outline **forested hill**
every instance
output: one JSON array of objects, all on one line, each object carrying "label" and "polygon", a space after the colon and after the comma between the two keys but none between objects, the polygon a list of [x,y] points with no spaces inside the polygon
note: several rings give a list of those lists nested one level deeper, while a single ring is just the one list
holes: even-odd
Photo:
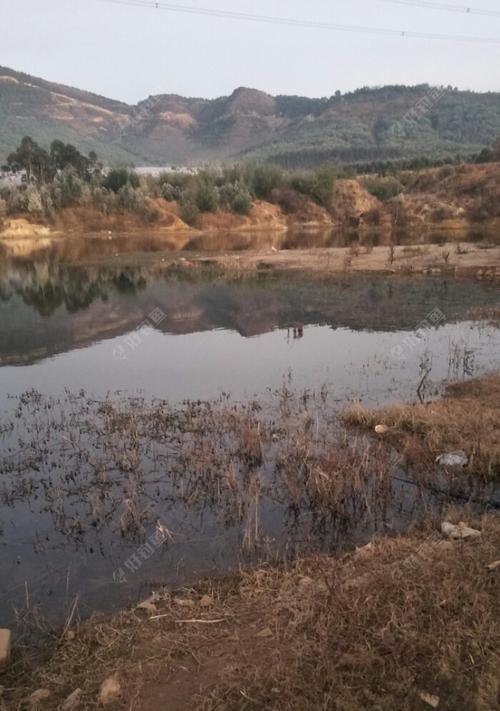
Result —
[{"label": "forested hill", "polygon": [[109,163],[160,164],[198,164],[208,161],[242,159],[270,160],[284,167],[307,167],[327,162],[363,162],[375,160],[398,160],[424,156],[435,158],[460,155],[466,157],[494,144],[500,135],[500,93],[474,93],[453,89],[435,90],[425,84],[415,87],[393,86],[360,89],[348,94],[333,93],[332,97],[315,99],[295,96],[272,96],[253,89],[239,88],[229,96],[211,100],[166,94],[153,96],[134,106],[0,67],[0,163],[25,135],[30,135],[39,143],[47,145],[56,138],[72,143],[85,152],[92,150]]}]

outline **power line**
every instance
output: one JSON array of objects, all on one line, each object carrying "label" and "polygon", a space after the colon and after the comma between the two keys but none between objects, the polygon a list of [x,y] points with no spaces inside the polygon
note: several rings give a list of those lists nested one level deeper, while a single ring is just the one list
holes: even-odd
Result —
[{"label": "power line", "polygon": [[389,2],[395,4],[419,7],[436,10],[465,14],[494,17],[500,17],[500,11],[483,8],[476,8],[464,5],[453,5],[448,3],[434,2],[427,0],[381,0],[384,2]]},{"label": "power line", "polygon": [[500,38],[464,35],[439,34],[381,28],[348,25],[326,22],[301,20],[290,18],[221,10],[195,6],[187,6],[150,0],[101,0],[101,1],[115,4],[161,10],[172,12],[237,20],[305,28],[344,32],[391,36],[405,38],[456,41],[489,44],[500,44]]}]

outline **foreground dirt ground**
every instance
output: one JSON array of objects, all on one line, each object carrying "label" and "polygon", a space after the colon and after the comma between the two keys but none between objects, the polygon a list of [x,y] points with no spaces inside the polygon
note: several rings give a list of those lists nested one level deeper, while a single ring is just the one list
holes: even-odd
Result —
[{"label": "foreground dirt ground", "polygon": [[69,626],[40,651],[17,649],[8,673],[4,677],[0,708],[89,709],[105,707],[138,711],[159,711],[276,709],[280,710],[327,709],[361,711],[368,709],[441,709],[449,711],[490,711],[497,707],[499,696],[500,603],[499,582],[500,520],[492,515],[478,519],[462,510],[448,513],[450,522],[465,519],[482,533],[471,540],[445,540],[435,520],[406,538],[382,539],[339,559],[323,556],[306,559],[286,569],[266,568],[228,580],[170,593],[163,600],[107,620],[95,619],[79,626]]}]

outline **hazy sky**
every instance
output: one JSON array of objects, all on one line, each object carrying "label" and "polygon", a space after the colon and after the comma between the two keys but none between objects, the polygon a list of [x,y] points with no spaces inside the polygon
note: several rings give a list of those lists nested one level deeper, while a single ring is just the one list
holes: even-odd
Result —
[{"label": "hazy sky", "polygon": [[[412,84],[426,82],[479,90],[500,90],[500,44],[482,44],[377,36],[273,25],[174,13],[158,10],[110,4],[100,0],[0,0],[2,35],[0,46],[0,64],[52,80],[90,90],[114,98],[135,102],[155,93],[178,93],[182,95],[212,97],[227,94],[239,86],[250,86],[274,93],[300,94],[308,96],[329,96],[338,89],[344,91],[362,86],[398,83]],[[484,17],[399,5],[383,0],[254,0],[171,0],[178,4],[326,22],[448,34],[500,37],[500,17]],[[499,0],[442,0],[456,6],[472,3],[473,7],[500,10]]]}]

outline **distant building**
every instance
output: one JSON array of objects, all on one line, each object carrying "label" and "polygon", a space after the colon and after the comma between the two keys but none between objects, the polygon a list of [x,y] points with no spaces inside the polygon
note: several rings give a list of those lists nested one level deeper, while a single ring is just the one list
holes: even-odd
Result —
[{"label": "distant building", "polygon": [[24,185],[28,183],[28,178],[27,174],[25,170],[17,171],[3,171],[3,169],[0,173],[0,189],[5,188],[18,187]]},{"label": "distant building", "polygon": [[162,173],[171,173],[196,174],[202,169],[197,167],[175,166],[136,166],[135,171],[140,175],[158,177]]}]

